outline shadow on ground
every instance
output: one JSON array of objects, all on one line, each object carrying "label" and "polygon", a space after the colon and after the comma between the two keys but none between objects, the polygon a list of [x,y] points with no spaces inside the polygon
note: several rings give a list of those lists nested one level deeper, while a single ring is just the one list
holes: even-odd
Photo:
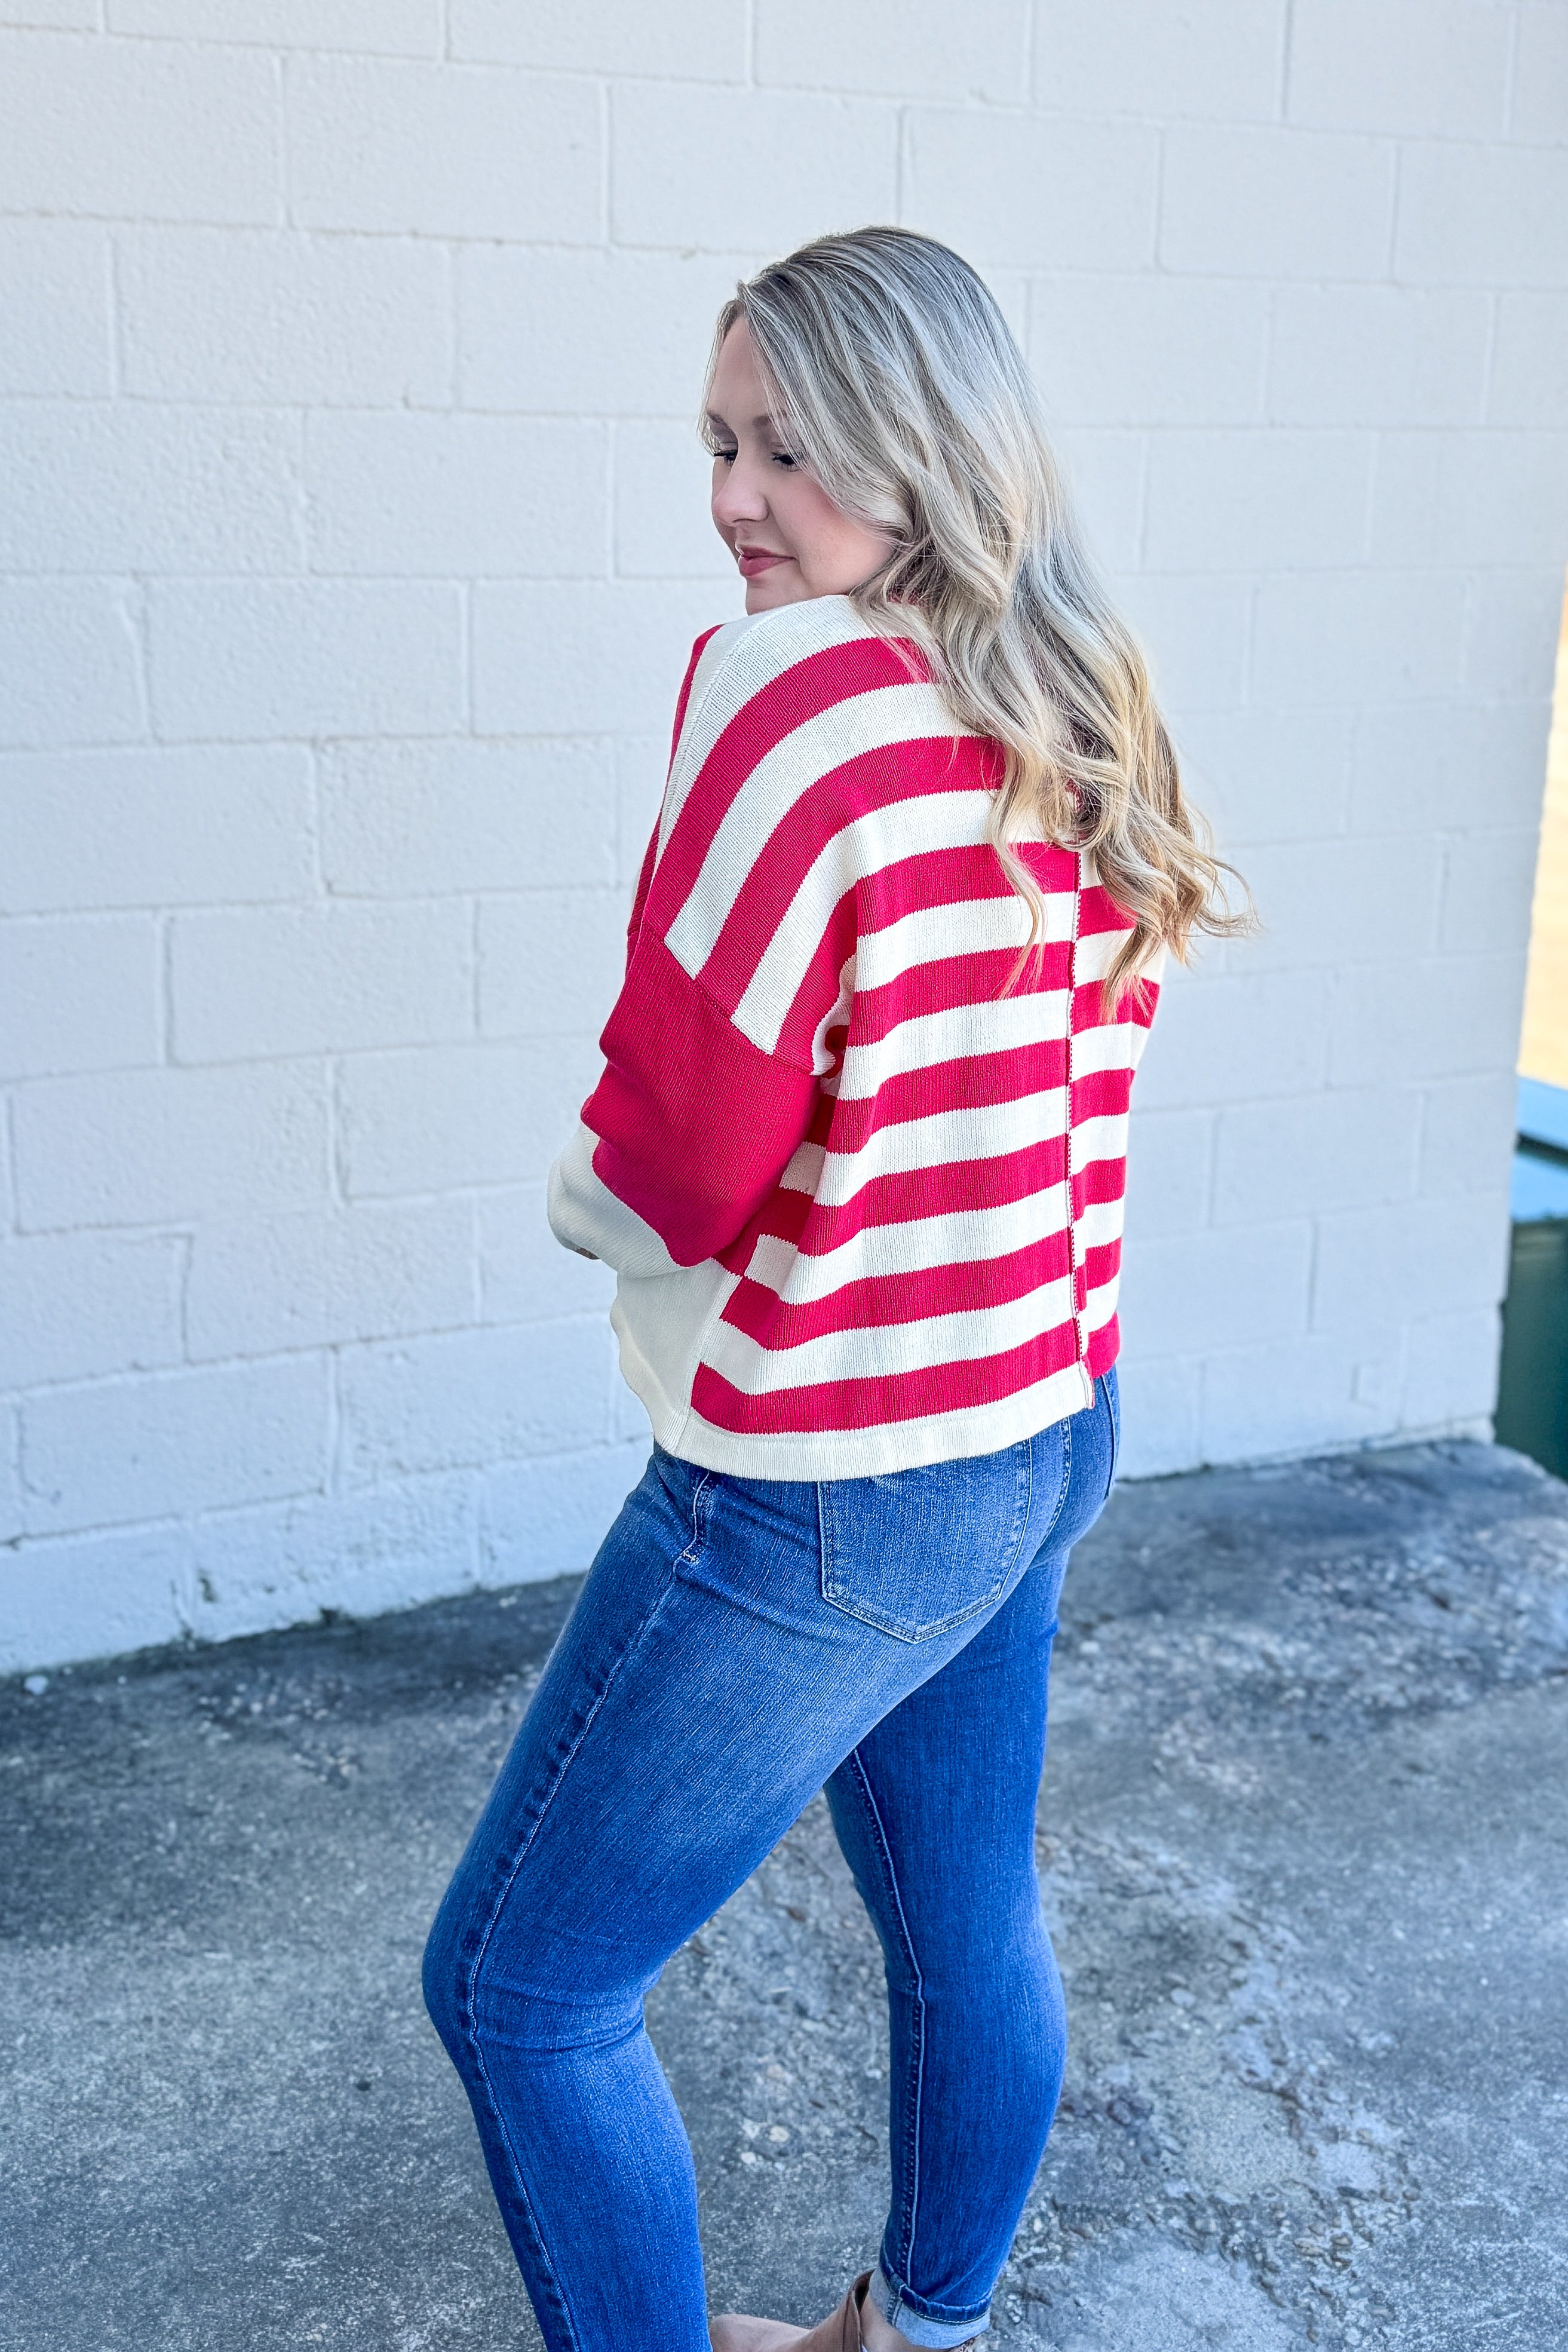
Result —
[{"label": "shadow on ground", "polygon": [[[998,2300],[995,2343],[1088,2352],[1283,2352],[1304,2344],[1553,2352],[1568,2338],[1568,2235],[1560,2187],[1568,2134],[1568,1491],[1513,1454],[1474,1445],[1433,1447],[1125,1487],[1069,1572],[1040,1832],[1047,1902],[1068,1982],[1075,2040],[1063,2109]],[[422,2015],[416,1979],[423,1928],[573,1591],[566,1583],[53,1676],[42,1696],[0,1690],[0,2035],[9,2078],[1,2155],[0,2340],[7,2352],[495,2351],[538,2343],[492,2208],[463,2096]],[[649,2012],[697,2147],[714,2302],[815,2319],[874,2250],[884,2192],[885,2049],[876,1950],[818,1802],[719,1916],[672,1962]]]}]

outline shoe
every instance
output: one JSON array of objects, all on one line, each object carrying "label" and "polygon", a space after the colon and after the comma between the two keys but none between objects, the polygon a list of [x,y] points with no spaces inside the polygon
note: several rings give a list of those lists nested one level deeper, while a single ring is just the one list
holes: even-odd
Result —
[{"label": "shoe", "polygon": [[830,2316],[810,2331],[750,2315],[725,2314],[715,2318],[709,2328],[714,2352],[863,2352],[859,2311],[871,2278],[869,2272],[862,2273],[852,2284],[842,2302]]}]

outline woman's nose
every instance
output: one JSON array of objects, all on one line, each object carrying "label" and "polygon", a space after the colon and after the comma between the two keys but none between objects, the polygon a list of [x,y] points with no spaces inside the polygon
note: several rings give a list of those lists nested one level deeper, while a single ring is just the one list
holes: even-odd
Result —
[{"label": "woman's nose", "polygon": [[765,491],[757,470],[739,457],[729,466],[716,472],[712,495],[712,511],[716,523],[731,528],[747,521],[759,521],[765,519],[768,510]]}]

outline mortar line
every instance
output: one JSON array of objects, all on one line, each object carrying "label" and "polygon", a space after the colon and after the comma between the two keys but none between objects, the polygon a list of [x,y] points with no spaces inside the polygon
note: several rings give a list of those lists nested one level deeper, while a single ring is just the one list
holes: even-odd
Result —
[{"label": "mortar line", "polygon": [[1285,0],[1281,26],[1279,95],[1279,120],[1282,125],[1289,121],[1290,89],[1293,58],[1295,0]]},{"label": "mortar line", "polygon": [[105,238],[106,295],[109,331],[110,399],[117,401],[124,397],[123,310],[120,287],[120,246],[119,237],[112,227]]},{"label": "mortar line", "polygon": [[322,1492],[329,1496],[341,1493],[342,1417],[340,1390],[341,1347],[334,1344],[326,1350],[324,1459]]},{"label": "mortar line", "polygon": [[1517,4],[1510,13],[1508,51],[1505,66],[1504,87],[1504,136],[1510,139],[1513,137],[1518,97],[1518,75],[1522,30],[1522,8]]},{"label": "mortar line", "polygon": [[280,50],[273,57],[274,82],[277,128],[277,208],[272,226],[294,227],[290,194],[291,178],[291,148],[287,54]]},{"label": "mortar line", "polygon": [[4,1180],[4,1196],[8,1205],[4,1229],[9,1238],[19,1238],[17,1178],[14,1144],[13,1097],[9,1088],[0,1095],[0,1175]]},{"label": "mortar line", "polygon": [[171,1068],[176,1066],[174,1048],[172,952],[173,915],[166,909],[156,914],[155,999],[155,1014],[161,1065]]},{"label": "mortar line", "polygon": [[1500,320],[1501,290],[1494,289],[1489,293],[1486,338],[1484,346],[1479,422],[1483,427],[1492,422],[1491,406],[1495,383],[1496,355]]}]

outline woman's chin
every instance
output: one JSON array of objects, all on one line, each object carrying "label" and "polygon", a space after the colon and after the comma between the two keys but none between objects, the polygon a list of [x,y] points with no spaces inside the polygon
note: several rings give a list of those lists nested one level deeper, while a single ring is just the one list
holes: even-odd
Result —
[{"label": "woman's chin", "polygon": [[752,614],[805,599],[808,592],[796,566],[791,563],[777,565],[746,581],[746,612]]}]

